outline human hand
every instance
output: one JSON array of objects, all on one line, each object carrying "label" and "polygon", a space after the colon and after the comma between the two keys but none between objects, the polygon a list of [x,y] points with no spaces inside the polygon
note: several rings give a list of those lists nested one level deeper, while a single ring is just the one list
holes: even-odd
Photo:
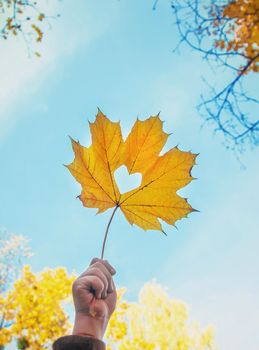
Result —
[{"label": "human hand", "polygon": [[116,272],[114,268],[105,260],[94,258],[91,262],[89,268],[76,279],[72,288],[75,310],[75,320],[73,332],[73,335],[78,335],[96,338],[101,340],[105,332],[107,325],[116,305],[117,296],[115,284],[114,283],[112,277]]}]

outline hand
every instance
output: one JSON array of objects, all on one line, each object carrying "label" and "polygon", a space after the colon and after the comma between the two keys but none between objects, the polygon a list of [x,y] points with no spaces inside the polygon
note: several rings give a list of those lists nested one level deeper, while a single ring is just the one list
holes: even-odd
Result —
[{"label": "hand", "polygon": [[72,290],[75,308],[75,320],[73,332],[73,335],[78,335],[92,337],[101,340],[105,332],[107,325],[116,305],[116,301],[117,297],[115,284],[114,283],[112,277],[116,272],[114,268],[105,260],[94,258],[89,267],[84,273],[79,276],[73,284]]}]

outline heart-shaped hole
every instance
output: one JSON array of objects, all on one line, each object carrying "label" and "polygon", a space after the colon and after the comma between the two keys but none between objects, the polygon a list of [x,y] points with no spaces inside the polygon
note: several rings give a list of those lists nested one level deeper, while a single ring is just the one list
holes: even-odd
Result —
[{"label": "heart-shaped hole", "polygon": [[133,189],[138,187],[141,184],[142,176],[140,173],[136,173],[131,175],[129,175],[127,168],[125,165],[123,165],[117,169],[114,173],[114,176],[118,187],[120,192],[123,193],[127,192]]}]

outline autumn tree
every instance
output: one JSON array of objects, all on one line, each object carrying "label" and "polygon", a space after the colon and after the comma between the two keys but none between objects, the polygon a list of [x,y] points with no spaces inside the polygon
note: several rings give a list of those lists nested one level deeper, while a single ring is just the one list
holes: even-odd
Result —
[{"label": "autumn tree", "polygon": [[[25,42],[27,46],[28,52],[31,53],[33,43],[41,43],[43,39],[43,33],[46,28],[50,26],[50,20],[58,16],[53,16],[49,15],[42,11],[39,5],[39,1],[35,0],[0,0],[0,39],[7,39],[11,36],[20,36]],[[40,55],[36,50],[35,55]]]},{"label": "autumn tree", "polygon": [[71,292],[71,286],[74,276],[68,276],[64,268],[49,269],[38,274],[34,274],[28,266],[23,267],[25,259],[32,255],[27,239],[21,235],[17,235],[10,233],[6,230],[2,229],[0,233],[0,349],[13,340],[17,340],[17,345],[19,349],[41,349],[45,347],[55,339],[61,335],[65,334],[69,327],[68,317],[63,307],[63,301],[69,300]]},{"label": "autumn tree", "polygon": [[67,313],[64,308],[63,302],[68,301],[71,294],[71,287],[74,277],[68,275],[64,268],[48,269],[38,274],[34,274],[31,270],[29,266],[25,266],[21,277],[14,284],[13,288],[6,293],[0,295],[0,348],[14,340],[16,340],[19,349],[41,350],[50,346],[55,339],[68,333],[70,326]]},{"label": "autumn tree", "polygon": [[[155,348],[177,350],[212,350],[216,349],[212,327],[201,329],[198,323],[189,320],[188,310],[186,305],[179,300],[171,299],[162,287],[154,283],[148,283],[142,289],[139,296],[139,301],[135,303],[126,301],[123,296],[125,289],[120,289],[117,307],[110,321],[106,336],[108,350],[155,349]],[[21,277],[16,280],[12,287],[1,291],[0,296],[0,349],[11,342],[16,340],[18,349],[38,350],[51,347],[52,342],[59,337],[70,333],[69,317],[64,307],[64,302],[70,302],[71,288],[75,276],[69,276],[64,268],[48,269],[38,274],[33,273],[27,264],[23,269]],[[17,252],[17,242],[13,238],[6,241],[9,243],[2,244],[1,252]],[[18,254],[14,254],[14,263]],[[9,262],[13,261],[10,257]]]},{"label": "autumn tree", "polygon": [[0,232],[0,293],[6,291],[13,281],[18,277],[21,270],[24,262],[26,258],[30,257],[32,254],[30,247],[28,245],[28,239],[22,235],[18,235],[10,233],[6,229],[1,229]]},{"label": "autumn tree", "polygon": [[189,319],[188,310],[187,306],[182,302],[178,300],[170,298],[165,289],[156,283],[146,283],[139,293],[139,302],[128,302],[124,300],[123,295],[125,289],[120,290],[116,309],[110,321],[106,334],[107,350],[139,350],[146,349],[153,350],[157,349],[164,350],[216,350],[217,348],[215,344],[213,328],[210,326],[202,329],[200,324]]},{"label": "autumn tree", "polygon": [[216,131],[222,133],[225,137],[227,147],[243,150],[248,145],[254,146],[258,145],[259,122],[258,117],[259,108],[258,91],[253,91],[249,87],[252,80],[258,79],[259,65],[259,0],[213,0],[209,1],[203,0],[172,0],[171,6],[180,38],[176,51],[184,43],[201,54],[214,70],[220,80],[214,83],[205,80],[209,93],[201,95],[201,99],[198,109],[207,122],[212,123]]}]

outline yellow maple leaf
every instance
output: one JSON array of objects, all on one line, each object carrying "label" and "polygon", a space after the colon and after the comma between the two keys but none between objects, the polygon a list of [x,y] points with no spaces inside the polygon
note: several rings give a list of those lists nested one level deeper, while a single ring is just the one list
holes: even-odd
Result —
[{"label": "yellow maple leaf", "polygon": [[[189,152],[184,152],[175,147],[171,149],[163,155],[159,155],[166,142],[169,135],[163,131],[162,122],[158,115],[149,118],[143,121],[137,119],[131,131],[124,142],[119,122],[111,122],[99,109],[95,122],[89,123],[92,137],[92,143],[90,147],[85,147],[72,139],[72,145],[75,155],[74,161],[67,166],[69,170],[82,187],[82,191],[79,197],[85,207],[98,208],[98,214],[114,206],[114,210],[106,231],[106,239],[110,223],[116,211],[119,207],[130,224],[135,224],[145,230],[151,229],[163,231],[159,218],[169,224],[174,225],[176,221],[186,216],[191,212],[195,211],[185,199],[179,196],[176,191],[188,184],[193,179],[190,172],[195,162],[196,155]],[[114,173],[122,165],[126,166],[130,175],[136,173],[142,173],[142,180],[140,186],[125,193],[121,194],[114,178]]]}]

